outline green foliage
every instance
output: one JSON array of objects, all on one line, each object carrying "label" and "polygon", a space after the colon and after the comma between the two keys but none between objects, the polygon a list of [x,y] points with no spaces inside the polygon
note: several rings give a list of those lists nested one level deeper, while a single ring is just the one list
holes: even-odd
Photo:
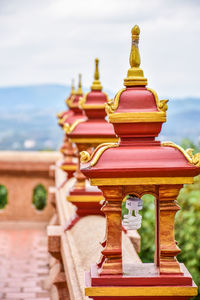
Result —
[{"label": "green foliage", "polygon": [[194,143],[190,140],[188,138],[184,138],[181,142],[181,147],[183,147],[185,149],[191,148],[194,149],[194,153],[200,152],[200,145],[199,143],[197,144]]},{"label": "green foliage", "polygon": [[200,224],[200,176],[196,177],[193,185],[187,185],[181,190],[178,198],[178,202],[181,208],[181,210],[177,213],[176,222],[176,239],[180,248],[181,248],[181,252],[178,256],[178,260],[184,263],[190,272],[196,284],[200,287],[200,230],[199,232]]},{"label": "green foliage", "polygon": [[151,262],[153,262],[154,258],[155,245],[154,241],[155,237],[155,213],[154,198],[153,196],[148,194],[149,195],[145,195],[142,197],[143,203],[143,208],[141,212],[142,218],[142,225],[138,232],[140,232],[139,233],[141,237],[141,250],[139,255],[141,259],[144,263]]},{"label": "green foliage", "polygon": [[8,201],[8,192],[5,186],[4,185],[0,185],[0,209],[6,208],[4,207],[7,205]]},{"label": "green foliage", "polygon": [[33,201],[32,201],[37,210],[43,210],[45,207],[46,206],[47,192],[45,188],[42,184],[39,184],[34,188],[33,193]]}]

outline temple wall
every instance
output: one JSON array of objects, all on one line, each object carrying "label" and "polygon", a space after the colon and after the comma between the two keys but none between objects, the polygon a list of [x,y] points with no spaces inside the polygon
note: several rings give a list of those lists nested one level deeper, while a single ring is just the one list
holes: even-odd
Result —
[{"label": "temple wall", "polygon": [[[48,222],[53,213],[53,209],[50,203],[50,196],[48,190],[50,186],[54,186],[54,177],[53,172],[49,172],[50,167],[61,155],[57,152],[18,152],[0,151],[0,185],[4,185],[8,192],[8,204],[2,209],[0,209],[0,221],[41,221]],[[32,203],[34,189],[38,184],[42,184],[47,192],[47,204],[43,210],[37,210]]]}]

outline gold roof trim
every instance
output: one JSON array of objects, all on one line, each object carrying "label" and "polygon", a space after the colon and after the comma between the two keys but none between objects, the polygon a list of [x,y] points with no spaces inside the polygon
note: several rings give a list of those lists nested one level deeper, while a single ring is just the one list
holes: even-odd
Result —
[{"label": "gold roof trim", "polygon": [[70,142],[80,144],[87,144],[91,146],[92,145],[93,147],[97,147],[98,145],[103,143],[107,141],[107,142],[111,143],[112,142],[117,142],[118,140],[117,136],[116,138],[109,138],[111,137],[104,138],[106,137],[101,138],[85,137],[87,138],[77,137],[71,137],[69,138]]},{"label": "gold roof trim", "polygon": [[157,112],[138,112],[120,113],[116,113],[108,115],[109,122],[112,123],[139,123],[148,122],[146,123],[153,122],[166,122],[166,113],[161,111]]},{"label": "gold roof trim", "polygon": [[69,123],[65,123],[63,128],[66,134],[68,134],[72,132],[77,126],[79,124],[85,121],[85,119],[81,119],[77,120],[73,123],[72,123],[71,127]]},{"label": "gold roof trim", "polygon": [[[105,109],[105,105],[107,104],[103,103],[105,104],[86,104],[86,101],[87,97],[90,92],[87,92],[84,96],[80,98],[79,103],[79,108],[82,109]],[[107,100],[108,102],[109,100],[109,99],[108,95],[104,92],[105,96],[106,94]]]},{"label": "gold roof trim", "polygon": [[63,125],[63,120],[64,122],[63,118],[59,119],[58,120],[57,122],[59,125]]},{"label": "gold roof trim", "polygon": [[79,100],[79,108],[82,109],[83,109],[84,106],[86,101],[87,96],[89,93],[90,92],[86,92],[83,97],[82,96]]},{"label": "gold roof trim", "polygon": [[63,125],[64,123],[70,116],[66,114],[66,115],[63,116],[63,118],[59,119],[58,122],[59,125]]},{"label": "gold roof trim", "polygon": [[121,177],[123,178],[91,178],[90,180],[90,184],[92,185],[101,186],[108,185],[106,186],[123,185],[151,185],[172,184],[190,184],[194,182],[194,181],[193,177],[142,177],[132,178],[134,177],[127,178]]},{"label": "gold roof trim", "polygon": [[61,111],[61,112],[56,114],[56,115],[58,119],[61,118],[61,117],[65,111]]},{"label": "gold roof trim", "polygon": [[200,153],[194,154],[193,153],[194,150],[190,148],[185,150],[180,146],[170,141],[164,141],[166,142],[162,142],[161,145],[164,146],[172,147],[178,149],[181,153],[182,151],[182,153],[188,161],[190,163],[198,167],[200,167]]},{"label": "gold roof trim", "polygon": [[87,151],[83,151],[80,153],[81,163],[89,163],[89,164],[91,167],[95,165],[98,161],[101,156],[104,152],[106,150],[110,148],[114,148],[119,146],[119,144],[117,143],[104,143],[100,145],[94,150],[94,151],[90,157],[90,155]]},{"label": "gold roof trim", "polygon": [[73,95],[69,97],[65,100],[65,102],[69,108],[72,108],[77,106],[78,105],[74,105],[73,102],[75,98],[75,95]]},{"label": "gold roof trim", "polygon": [[101,143],[103,144],[99,144],[94,150],[91,155],[86,151],[83,151],[79,154],[81,154],[81,161],[82,163],[86,163],[93,159],[93,158],[98,150],[103,146],[110,145],[110,143]]},{"label": "gold roof trim", "polygon": [[167,102],[169,101],[168,99],[160,100],[159,101],[157,93],[153,90],[154,89],[149,88],[146,89],[151,92],[153,95],[155,99],[157,107],[159,111],[166,112],[168,108]]},{"label": "gold roof trim", "polygon": [[113,100],[113,99],[108,100],[108,101],[105,106],[105,109],[108,116],[109,116],[109,115],[114,113],[114,111],[116,111],[119,105],[119,101],[120,97],[123,92],[123,91],[127,90],[124,88],[120,90],[119,90],[115,96],[114,101]]}]

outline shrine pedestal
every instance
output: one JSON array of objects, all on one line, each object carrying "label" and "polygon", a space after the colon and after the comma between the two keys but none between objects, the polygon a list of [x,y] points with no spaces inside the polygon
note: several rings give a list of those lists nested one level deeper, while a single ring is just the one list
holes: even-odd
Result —
[{"label": "shrine pedestal", "polygon": [[69,194],[68,196],[67,194],[66,200],[70,202],[74,205],[76,206],[76,214],[75,214],[73,219],[67,224],[65,230],[68,230],[72,228],[82,217],[90,215],[104,215],[102,211],[100,210],[101,206],[100,205],[100,201],[104,200],[104,198],[101,192],[97,190],[98,191],[91,191],[84,188],[80,189],[72,189]]},{"label": "shrine pedestal", "polygon": [[92,264],[90,272],[85,272],[85,294],[95,300],[106,300],[117,299],[115,300],[130,299],[138,300],[147,299],[171,299],[175,300],[182,299],[189,299],[192,297],[197,295],[197,288],[192,279],[191,275],[183,264],[180,264],[183,275],[160,275],[159,270],[153,263],[135,264],[123,265],[124,275],[99,275],[97,266]]},{"label": "shrine pedestal", "polygon": [[66,162],[64,161],[60,166],[60,167],[63,171],[67,173],[68,177],[68,179],[72,178],[73,177],[73,173],[75,172],[77,167],[77,163],[73,162]]},{"label": "shrine pedestal", "polygon": [[72,190],[67,197],[67,201],[71,202],[73,204],[77,207],[77,215],[81,217],[88,215],[104,215],[101,211],[100,201],[104,199],[104,198],[101,192],[95,191],[88,191],[85,189],[78,189],[76,190]]}]

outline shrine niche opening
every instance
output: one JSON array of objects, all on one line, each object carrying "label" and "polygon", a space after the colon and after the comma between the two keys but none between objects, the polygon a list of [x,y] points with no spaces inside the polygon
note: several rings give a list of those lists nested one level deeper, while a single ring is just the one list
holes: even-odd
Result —
[{"label": "shrine niche opening", "polygon": [[0,184],[0,209],[4,209],[5,207],[8,203],[8,191],[6,187],[5,186],[5,185]]},{"label": "shrine niche opening", "polygon": [[33,191],[33,198],[32,202],[36,209],[40,211],[41,210],[42,210],[46,207],[47,201],[47,192],[45,188],[42,184],[38,184],[37,187],[36,185]]},{"label": "shrine niche opening", "polygon": [[[155,207],[156,197],[155,195],[146,193],[147,194],[145,194],[141,196],[142,204],[142,208],[139,213],[141,216],[141,227],[137,229],[141,237],[141,241],[140,250],[138,254],[143,263],[149,263],[153,262],[154,258],[155,248],[155,219],[156,215],[155,214],[156,212]],[[129,211],[126,207],[126,199],[131,195],[136,195],[134,196],[140,198],[140,196],[134,193],[131,193],[126,196],[123,200],[122,205],[122,219],[123,221],[125,215],[127,215]],[[135,215],[133,211],[132,215]]]}]

